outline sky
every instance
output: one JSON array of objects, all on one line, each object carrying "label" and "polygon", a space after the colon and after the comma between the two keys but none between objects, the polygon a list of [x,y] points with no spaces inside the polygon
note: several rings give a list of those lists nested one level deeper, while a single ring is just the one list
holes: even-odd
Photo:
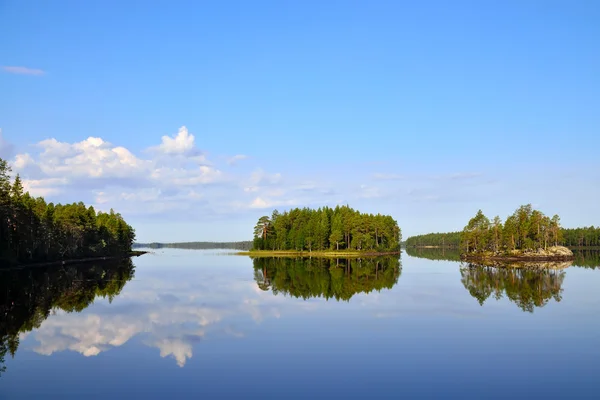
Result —
[{"label": "sky", "polygon": [[63,1],[0,0],[0,155],[21,175],[30,193],[54,202],[84,202],[104,211],[114,208],[136,229],[138,242],[250,240],[256,219],[275,210],[345,204],[364,212],[393,215],[406,237],[422,233],[460,230],[480,208],[489,216],[508,216],[520,205],[529,203],[549,215],[559,214],[564,227],[600,225],[600,162],[597,155],[600,129],[600,2],[594,1],[252,1]]}]

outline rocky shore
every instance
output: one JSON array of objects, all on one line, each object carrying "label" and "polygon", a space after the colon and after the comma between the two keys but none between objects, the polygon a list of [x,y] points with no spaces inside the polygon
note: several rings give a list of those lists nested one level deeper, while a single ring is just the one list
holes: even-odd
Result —
[{"label": "rocky shore", "polygon": [[462,254],[461,259],[468,261],[500,261],[504,262],[545,261],[570,261],[574,259],[574,255],[571,250],[563,246],[553,246],[546,249],[528,250],[513,250],[498,252],[489,252]]}]

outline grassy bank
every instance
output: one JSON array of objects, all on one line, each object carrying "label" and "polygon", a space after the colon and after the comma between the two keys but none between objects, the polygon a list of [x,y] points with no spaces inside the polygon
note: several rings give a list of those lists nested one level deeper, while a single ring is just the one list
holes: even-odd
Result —
[{"label": "grassy bank", "polygon": [[359,251],[296,251],[284,250],[280,251],[258,250],[251,250],[253,251],[236,252],[235,255],[240,255],[254,257],[313,257],[336,258],[351,258],[370,257],[394,255],[399,255],[400,251],[392,252]]}]

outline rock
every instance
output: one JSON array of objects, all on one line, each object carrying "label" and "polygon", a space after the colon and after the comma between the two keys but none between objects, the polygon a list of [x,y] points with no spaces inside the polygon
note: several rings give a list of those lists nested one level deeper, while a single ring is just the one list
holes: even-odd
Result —
[{"label": "rock", "polygon": [[548,248],[548,252],[553,255],[558,256],[562,256],[569,257],[573,256],[573,252],[571,250],[566,247],[562,246],[555,246]]}]

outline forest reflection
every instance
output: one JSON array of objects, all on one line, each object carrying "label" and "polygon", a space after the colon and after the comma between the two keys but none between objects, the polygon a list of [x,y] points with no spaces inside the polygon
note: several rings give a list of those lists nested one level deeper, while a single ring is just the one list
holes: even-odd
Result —
[{"label": "forest reflection", "polygon": [[399,257],[385,257],[354,259],[328,258],[295,258],[278,257],[274,258],[253,258],[254,278],[259,288],[264,291],[270,290],[276,295],[280,293],[298,298],[307,299],[315,297],[349,301],[356,293],[368,293],[374,290],[390,289],[396,284],[401,273],[401,265]]},{"label": "forest reflection", "polygon": [[488,298],[492,297],[498,300],[505,296],[524,311],[532,313],[536,307],[543,307],[552,299],[559,303],[562,298],[562,286],[566,271],[559,266],[541,266],[526,268],[501,268],[494,266],[469,263],[460,265],[461,283],[482,306]]},{"label": "forest reflection", "polygon": [[19,345],[19,335],[40,327],[43,321],[47,319],[54,310],[63,310],[67,312],[80,312],[92,304],[97,297],[112,299],[119,294],[125,285],[134,275],[134,267],[130,258],[123,260],[81,265],[24,268],[20,269],[0,270],[0,375],[5,371],[4,360],[9,355],[14,357]]},{"label": "forest reflection", "polygon": [[427,248],[407,247],[405,250],[409,256],[434,260],[460,261],[460,250],[455,248]]}]

